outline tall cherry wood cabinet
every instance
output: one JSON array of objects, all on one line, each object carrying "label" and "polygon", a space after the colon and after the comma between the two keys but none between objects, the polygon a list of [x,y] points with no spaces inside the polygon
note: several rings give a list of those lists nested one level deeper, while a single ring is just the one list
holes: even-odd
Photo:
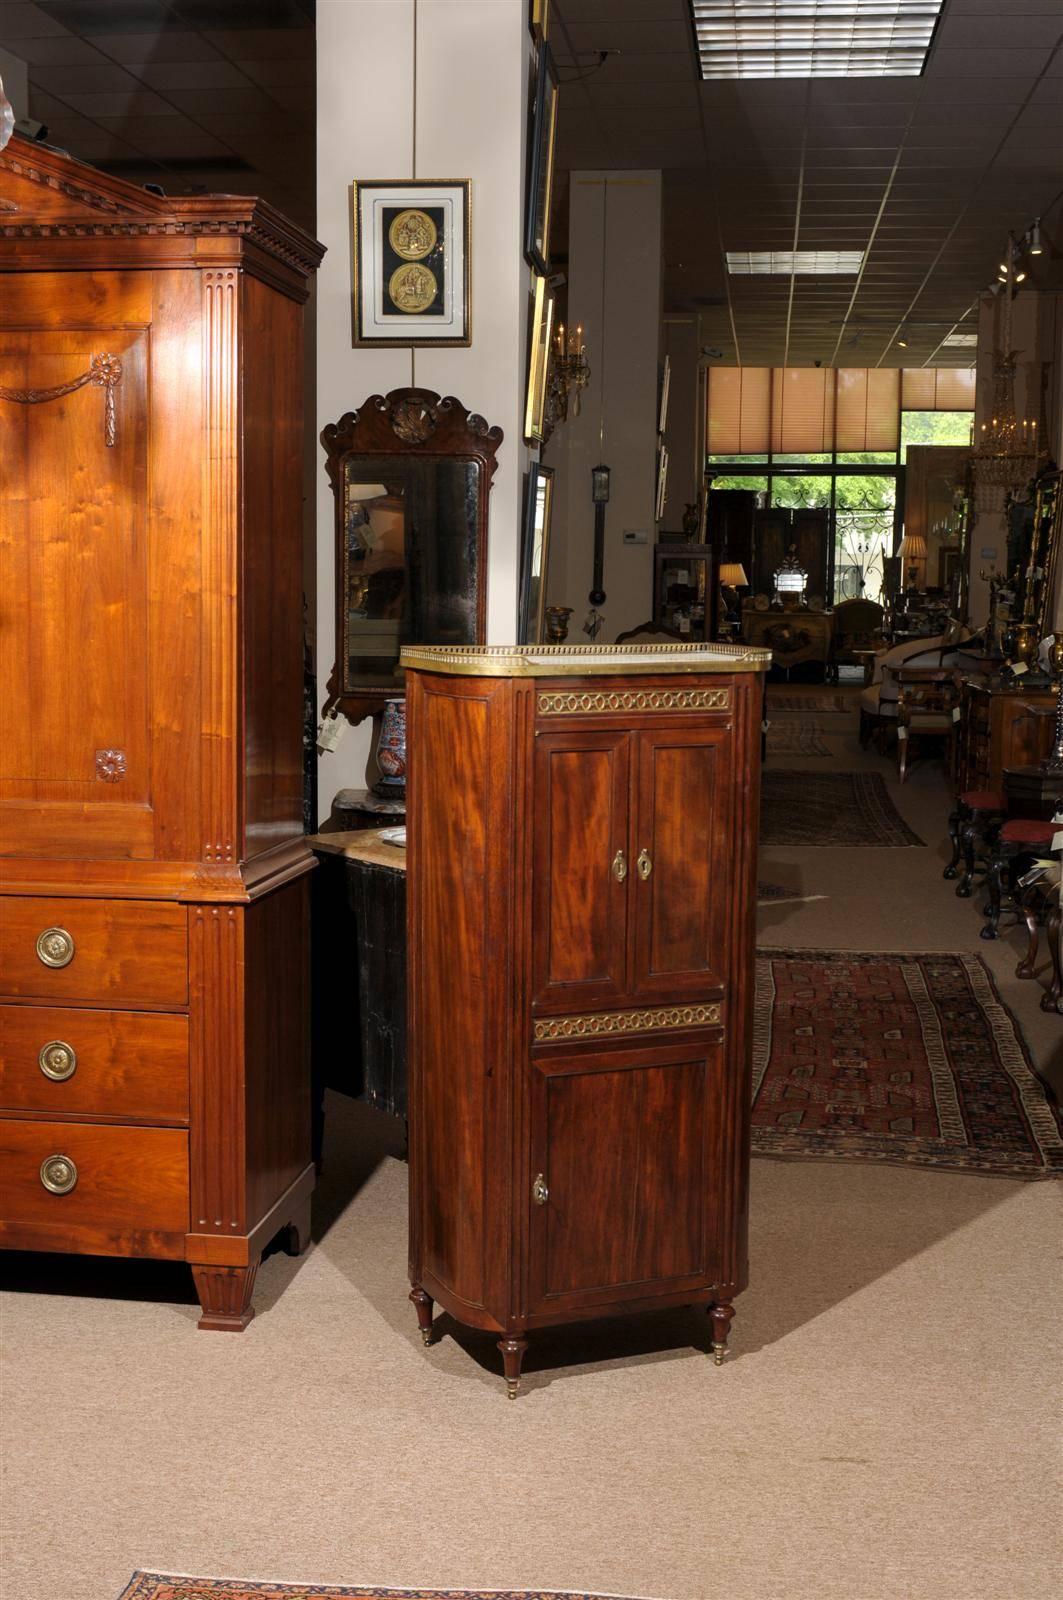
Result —
[{"label": "tall cherry wood cabinet", "polygon": [[761,688],[769,652],[724,645],[648,645],[639,647],[409,648],[402,654],[407,673],[411,1295],[426,1344],[432,1339],[434,1301],[462,1323],[499,1334],[508,1392],[515,1396],[529,1335],[544,1325],[657,1307],[700,1303],[710,1308],[716,1357],[722,1361],[735,1293],[745,1285],[751,1015]]},{"label": "tall cherry wood cabinet", "polygon": [[307,872],[313,862],[302,835],[302,305],[322,248],[268,206],[248,197],[161,198],[16,137],[0,155],[0,1244],[10,1248],[177,1259],[191,1263],[207,1329],[240,1329],[250,1320],[252,1284],[264,1244],[284,1229],[290,1249],[304,1243],[312,1184],[307,1047]]}]

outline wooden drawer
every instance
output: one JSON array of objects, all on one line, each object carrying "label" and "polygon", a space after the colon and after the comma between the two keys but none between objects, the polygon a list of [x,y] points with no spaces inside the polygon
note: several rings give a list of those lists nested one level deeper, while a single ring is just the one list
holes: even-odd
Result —
[{"label": "wooden drawer", "polygon": [[[0,1217],[5,1224],[53,1231],[90,1229],[108,1233],[187,1233],[189,1212],[188,1136],[184,1131],[164,1128],[123,1127],[0,1118]],[[60,1156],[69,1166],[53,1173],[59,1179],[77,1173],[70,1192],[51,1193],[42,1176],[42,1164]]]},{"label": "wooden drawer", "polygon": [[145,901],[0,897],[0,992],[1,996],[167,1007],[184,1007],[188,996],[187,913],[183,906]]},{"label": "wooden drawer", "polygon": [[189,1100],[188,1065],[188,1020],[186,1016],[26,1005],[0,1005],[0,1104],[4,1109],[180,1123],[187,1123]]}]

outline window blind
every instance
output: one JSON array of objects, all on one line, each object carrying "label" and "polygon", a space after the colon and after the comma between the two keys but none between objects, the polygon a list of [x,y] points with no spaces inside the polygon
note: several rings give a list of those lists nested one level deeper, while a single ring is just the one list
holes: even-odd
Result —
[{"label": "window blind", "polygon": [[975,374],[973,369],[935,369],[922,368],[903,370],[901,405],[906,410],[974,411],[975,407]]}]

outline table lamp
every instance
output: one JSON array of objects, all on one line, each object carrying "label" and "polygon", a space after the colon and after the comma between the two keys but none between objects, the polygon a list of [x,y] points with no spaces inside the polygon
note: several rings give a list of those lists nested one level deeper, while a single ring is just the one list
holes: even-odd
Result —
[{"label": "table lamp", "polygon": [[727,599],[727,621],[734,621],[738,619],[737,590],[742,587],[748,587],[748,579],[743,566],[740,562],[722,562],[719,571],[719,580],[721,587],[729,592]]},{"label": "table lamp", "polygon": [[902,541],[900,553],[903,561],[908,562],[908,588],[917,588],[918,578],[918,564],[926,560],[928,551],[925,536],[918,534],[906,534]]}]

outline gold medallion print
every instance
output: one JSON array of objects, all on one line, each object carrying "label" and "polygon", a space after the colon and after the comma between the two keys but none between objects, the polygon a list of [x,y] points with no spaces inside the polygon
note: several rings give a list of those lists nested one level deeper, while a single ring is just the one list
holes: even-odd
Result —
[{"label": "gold medallion print", "polygon": [[435,299],[438,291],[437,279],[430,269],[421,263],[414,262],[397,268],[391,276],[389,283],[389,296],[398,310],[408,314],[416,314],[425,311]]},{"label": "gold medallion print", "polygon": [[419,260],[429,254],[436,244],[438,235],[434,222],[423,210],[413,208],[404,210],[395,217],[389,228],[389,240],[394,252],[407,261]]}]

